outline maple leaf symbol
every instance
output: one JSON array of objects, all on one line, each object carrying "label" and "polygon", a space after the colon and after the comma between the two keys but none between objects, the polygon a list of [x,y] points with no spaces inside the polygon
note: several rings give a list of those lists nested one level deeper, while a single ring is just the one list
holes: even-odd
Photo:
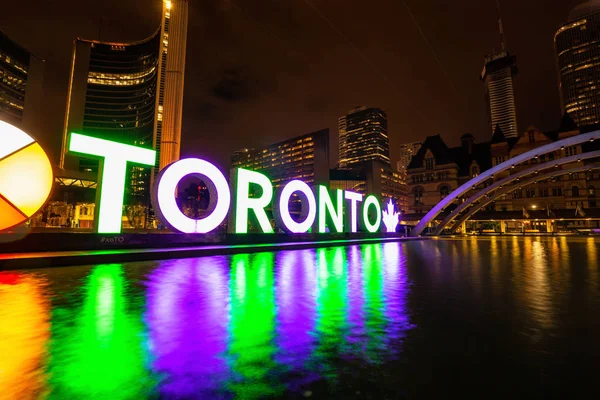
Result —
[{"label": "maple leaf symbol", "polygon": [[387,210],[383,210],[382,219],[386,227],[388,233],[395,232],[398,224],[399,218],[399,213],[395,212],[395,207],[390,198],[387,206]]}]

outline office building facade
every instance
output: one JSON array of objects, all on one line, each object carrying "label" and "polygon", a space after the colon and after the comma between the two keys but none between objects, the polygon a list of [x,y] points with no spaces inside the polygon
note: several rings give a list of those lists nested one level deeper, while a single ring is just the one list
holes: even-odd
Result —
[{"label": "office building facade", "polygon": [[417,153],[420,148],[422,144],[421,142],[414,142],[410,143],[404,144],[400,146],[400,151],[399,160],[397,163],[397,170],[399,174],[405,177],[407,168],[411,161],[413,156]]},{"label": "office building facade", "polygon": [[98,162],[79,158],[68,154],[69,133],[73,132],[157,150],[156,166],[152,170],[134,166],[129,168],[126,189],[127,202],[143,203],[148,204],[151,184],[159,170],[179,159],[186,50],[188,7],[187,0],[165,0],[163,4],[161,27],[148,38],[138,42],[116,43],[79,39],[75,40],[60,163],[62,169],[98,173]]},{"label": "office building facade", "polygon": [[503,50],[500,52],[492,55],[485,58],[485,63],[480,78],[485,86],[485,95],[488,108],[488,116],[492,134],[499,125],[506,137],[518,137],[518,131],[516,111],[513,82],[514,78],[517,73],[516,57],[509,54],[507,50]]},{"label": "office building facade", "polygon": [[44,66],[44,61],[18,44],[2,31],[0,31],[0,119],[23,129],[34,136],[40,135],[40,115],[42,104],[42,93]]},{"label": "office building facade", "polygon": [[280,187],[291,180],[298,179],[310,184],[329,185],[329,128],[297,137],[270,145],[260,149],[243,149],[235,152],[231,158],[231,168],[243,168],[260,172],[269,177],[275,187]]},{"label": "office building facade", "polygon": [[562,108],[573,118],[577,125],[581,127],[600,123],[600,41],[598,36],[600,31],[600,1],[590,1],[577,7],[571,12],[569,22],[559,27],[554,37]]},{"label": "office building facade", "polygon": [[387,118],[386,114],[383,110],[376,108],[359,107],[348,112],[348,114],[340,118],[338,122],[339,136],[339,168],[350,168],[356,165],[369,161],[378,161],[386,165],[390,164],[388,129],[387,128]]}]

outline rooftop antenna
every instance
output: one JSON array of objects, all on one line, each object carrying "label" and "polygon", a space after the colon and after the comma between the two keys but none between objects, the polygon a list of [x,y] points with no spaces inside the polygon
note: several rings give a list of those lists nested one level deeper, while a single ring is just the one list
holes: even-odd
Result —
[{"label": "rooftop antenna", "polygon": [[502,18],[501,16],[499,0],[496,0],[496,4],[498,17],[498,22],[499,30],[501,41],[501,47],[502,51],[506,51],[506,46],[503,28]]}]

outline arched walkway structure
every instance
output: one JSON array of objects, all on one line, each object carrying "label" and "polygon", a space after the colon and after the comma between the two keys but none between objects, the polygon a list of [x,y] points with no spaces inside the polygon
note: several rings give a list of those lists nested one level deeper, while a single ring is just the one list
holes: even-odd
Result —
[{"label": "arched walkway structure", "polygon": [[[530,175],[537,175],[533,181],[542,179],[536,174],[547,169],[556,168],[562,165],[574,162],[581,162],[586,159],[600,157],[600,151],[594,151],[577,155],[562,158],[549,162],[543,164],[539,164],[502,179],[483,189],[477,192],[460,205],[447,216],[436,228],[433,235],[438,235],[444,230],[446,226],[460,215],[463,210],[472,206],[483,197],[488,198],[492,193],[498,189],[502,189],[505,185],[509,185],[514,182],[519,183],[521,179]],[[519,187],[524,185],[522,182]],[[555,171],[558,172],[565,170]]]},{"label": "arched walkway structure", "polygon": [[[548,144],[521,154],[506,161],[490,169],[483,172],[476,177],[465,183],[455,190],[442,200],[424,216],[411,232],[411,236],[419,236],[428,225],[447,207],[457,199],[491,178],[496,174],[510,169],[514,166],[548,153],[567,147],[598,139],[600,139],[600,131],[594,131],[588,133],[577,135]],[[537,165],[536,170],[543,170],[542,166],[549,163]],[[505,183],[509,183],[516,179],[516,174],[511,176],[513,179]],[[553,164],[557,164],[561,159],[553,160]],[[576,158],[583,157],[585,153]]]},{"label": "arched walkway structure", "polygon": [[600,162],[591,164],[564,169],[554,171],[528,178],[519,184],[504,188],[496,192],[491,196],[487,198],[482,202],[472,207],[463,214],[459,218],[450,229],[451,233],[455,233],[459,226],[467,220],[474,214],[498,198],[513,191],[529,184],[534,183],[539,180],[549,179],[555,177],[572,173],[583,172],[581,171],[592,170],[600,168]]}]

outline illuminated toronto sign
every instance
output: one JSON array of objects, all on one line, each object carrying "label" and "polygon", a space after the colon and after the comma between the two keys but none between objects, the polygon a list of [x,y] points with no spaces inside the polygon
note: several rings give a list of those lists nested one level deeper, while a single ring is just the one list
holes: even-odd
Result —
[{"label": "illuminated toronto sign", "polygon": [[[234,169],[229,181],[217,167],[204,159],[188,158],[172,163],[159,173],[152,188],[151,201],[160,221],[172,230],[192,234],[211,233],[227,220],[230,232],[241,234],[247,233],[251,224],[264,234],[273,233],[275,227],[294,234],[310,232],[379,232],[383,221],[386,232],[395,232],[399,216],[390,200],[382,214],[380,200],[374,195],[363,195],[352,191],[332,190],[322,185],[311,187],[301,180],[291,180],[275,192],[269,178],[262,173],[241,168]],[[33,139],[17,128],[0,122],[2,137],[0,144],[0,231],[24,222],[43,206],[50,194],[53,178],[50,162],[41,148]],[[126,179],[129,163],[153,168],[156,160],[156,151],[80,134],[71,133],[68,150],[83,157],[97,158],[101,160],[101,171],[97,188],[98,207],[96,229],[99,234],[117,234],[121,232]],[[177,188],[182,179],[191,175],[200,176],[209,190],[209,203],[205,215],[200,218],[190,218],[181,211],[176,198]],[[272,211],[273,225],[267,211]]]}]

